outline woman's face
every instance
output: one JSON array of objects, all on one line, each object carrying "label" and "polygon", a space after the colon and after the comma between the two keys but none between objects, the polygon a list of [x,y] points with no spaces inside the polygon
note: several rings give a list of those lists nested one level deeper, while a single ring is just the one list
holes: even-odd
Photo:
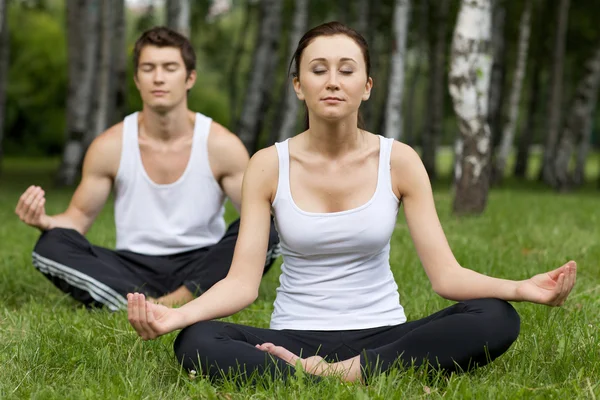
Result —
[{"label": "woman's face", "polygon": [[360,47],[354,40],[345,35],[334,35],[315,38],[304,50],[301,57],[298,77],[293,79],[294,87],[299,99],[305,100],[310,116],[332,121],[347,117],[357,112],[361,103],[369,98],[372,85],[372,80],[367,75],[364,57]]}]

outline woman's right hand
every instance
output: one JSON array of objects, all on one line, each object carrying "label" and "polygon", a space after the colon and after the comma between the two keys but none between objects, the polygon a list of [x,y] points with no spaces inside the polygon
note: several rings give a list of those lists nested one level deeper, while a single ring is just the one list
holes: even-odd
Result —
[{"label": "woman's right hand", "polygon": [[162,335],[166,334],[186,326],[184,314],[178,309],[170,308],[163,305],[157,304],[147,301],[144,295],[139,293],[130,293],[127,295],[128,305],[128,320],[140,337],[144,340],[150,340]]}]

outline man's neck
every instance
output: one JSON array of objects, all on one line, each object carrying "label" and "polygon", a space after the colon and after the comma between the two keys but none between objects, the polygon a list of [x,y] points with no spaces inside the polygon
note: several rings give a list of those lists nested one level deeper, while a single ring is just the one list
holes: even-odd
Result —
[{"label": "man's neck", "polygon": [[140,131],[145,136],[155,140],[164,141],[170,141],[193,134],[194,118],[194,114],[185,107],[178,107],[165,113],[157,112],[145,106],[144,109],[139,113],[138,120]]}]

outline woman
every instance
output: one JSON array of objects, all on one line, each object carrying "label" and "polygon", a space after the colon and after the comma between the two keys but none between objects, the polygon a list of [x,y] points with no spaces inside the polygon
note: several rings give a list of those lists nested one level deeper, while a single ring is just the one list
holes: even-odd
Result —
[{"label": "woman", "polygon": [[[369,53],[364,37],[335,21],[315,28],[304,34],[294,55],[295,71],[293,85],[299,99],[307,104],[308,130],[290,139],[254,154],[244,177],[240,231],[229,275],[204,294],[177,310],[147,302],[142,294],[128,294],[129,321],[144,340],[183,328],[175,343],[175,354],[186,369],[201,369],[207,376],[218,377],[241,366],[247,372],[291,374],[299,362],[305,370],[315,375],[337,374],[347,381],[365,380],[374,372],[385,371],[393,365],[427,365],[447,372],[484,365],[505,352],[519,335],[519,316],[507,301],[527,301],[550,305],[562,305],[575,283],[576,267],[572,261],[553,271],[520,282],[487,277],[460,266],[452,254],[437,217],[428,177],[419,156],[408,146],[358,128],[360,102],[368,99],[373,83],[369,75]],[[423,319],[407,323],[389,263],[390,240],[401,200],[410,233],[434,292],[458,303]],[[284,260],[270,330],[221,322],[214,319],[234,314],[251,304],[257,297],[267,245],[271,212],[275,218]]]}]

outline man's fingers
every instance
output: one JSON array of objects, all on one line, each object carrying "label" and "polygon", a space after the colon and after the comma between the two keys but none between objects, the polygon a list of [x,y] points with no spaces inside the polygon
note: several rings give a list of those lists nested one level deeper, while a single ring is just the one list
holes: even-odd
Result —
[{"label": "man's fingers", "polygon": [[25,213],[25,220],[28,222],[35,222],[35,217],[41,198],[40,194],[39,193],[35,196],[34,196],[30,204]]},{"label": "man's fingers", "polygon": [[142,330],[142,338],[146,340],[149,338],[149,330],[147,325],[146,308],[146,302],[145,298],[143,294],[136,293],[137,315],[140,327]]}]

